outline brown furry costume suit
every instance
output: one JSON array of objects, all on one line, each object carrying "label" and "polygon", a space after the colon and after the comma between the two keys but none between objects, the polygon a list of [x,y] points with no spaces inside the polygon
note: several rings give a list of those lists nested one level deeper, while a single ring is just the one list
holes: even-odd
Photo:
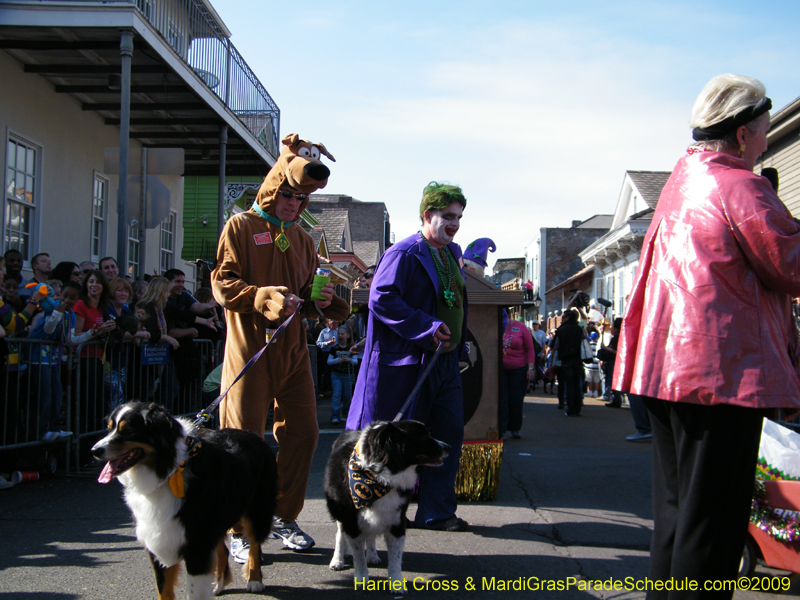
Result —
[{"label": "brown furry costume suit", "polygon": [[[213,295],[225,309],[228,326],[222,381],[223,391],[232,382],[247,362],[265,344],[265,328],[277,326],[285,295],[292,293],[305,301],[298,315],[265,354],[230,391],[220,407],[221,426],[248,430],[260,435],[264,433],[269,408],[274,404],[273,432],[279,445],[278,461],[279,491],[276,516],[289,521],[294,521],[303,507],[310,467],[318,438],[315,397],[304,328],[300,316],[314,318],[319,316],[314,302],[310,300],[313,277],[319,261],[311,237],[297,224],[282,229],[290,245],[284,253],[275,244],[282,227],[268,221],[252,209],[229,219],[224,228],[217,251],[217,265],[212,274]],[[254,202],[268,215],[275,217],[275,197],[282,185],[287,184],[299,192],[309,194],[326,186],[329,169],[319,161],[320,152],[333,159],[321,144],[312,144],[291,133],[283,139],[284,149],[262,184]],[[326,317],[341,321],[347,317],[348,307],[344,300],[334,295],[331,305],[322,311]],[[295,223],[308,203],[307,199],[300,207]]]}]

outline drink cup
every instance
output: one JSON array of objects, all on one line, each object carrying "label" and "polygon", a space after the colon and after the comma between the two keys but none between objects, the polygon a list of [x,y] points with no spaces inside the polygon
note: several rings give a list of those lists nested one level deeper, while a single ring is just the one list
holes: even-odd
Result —
[{"label": "drink cup", "polygon": [[321,294],[321,289],[330,282],[331,277],[330,275],[330,271],[325,269],[317,269],[312,284],[312,289],[311,300],[323,300],[324,298]]},{"label": "drink cup", "polygon": [[35,481],[39,479],[39,472],[23,472],[17,471],[12,473],[11,478],[11,483],[16,484],[23,482]]}]

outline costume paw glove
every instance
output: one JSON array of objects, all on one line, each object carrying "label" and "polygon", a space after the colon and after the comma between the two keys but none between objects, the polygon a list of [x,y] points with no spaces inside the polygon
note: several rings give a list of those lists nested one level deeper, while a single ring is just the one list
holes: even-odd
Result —
[{"label": "costume paw glove", "polygon": [[277,321],[281,320],[281,312],[284,306],[285,301],[285,297],[289,292],[288,288],[284,286],[267,286],[258,289],[254,304],[254,309],[258,312],[262,314],[268,319],[272,321]]}]

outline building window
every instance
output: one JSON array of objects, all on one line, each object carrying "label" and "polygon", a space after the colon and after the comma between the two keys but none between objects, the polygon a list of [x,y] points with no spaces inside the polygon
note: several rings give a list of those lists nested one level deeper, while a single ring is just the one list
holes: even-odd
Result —
[{"label": "building window", "polygon": [[170,212],[169,216],[161,223],[160,246],[160,272],[162,273],[174,267],[175,239],[175,235],[177,216],[175,212]]},{"label": "building window", "polygon": [[4,249],[16,249],[22,253],[24,260],[30,260],[34,253],[33,249],[36,242],[34,238],[36,211],[38,204],[41,148],[10,134],[7,141],[4,223]]},{"label": "building window", "polygon": [[142,264],[141,257],[140,230],[138,221],[128,226],[128,258],[127,273],[133,281],[141,276],[142,272],[141,268]]},{"label": "building window", "polygon": [[93,185],[92,208],[92,226],[91,249],[91,256],[93,261],[97,262],[105,255],[106,219],[108,199],[109,180],[96,173],[95,172]]}]

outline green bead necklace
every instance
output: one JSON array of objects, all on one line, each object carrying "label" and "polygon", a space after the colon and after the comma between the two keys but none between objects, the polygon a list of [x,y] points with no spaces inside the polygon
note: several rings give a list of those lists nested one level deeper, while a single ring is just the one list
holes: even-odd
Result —
[{"label": "green bead necklace", "polygon": [[438,260],[433,248],[421,231],[419,233],[429,250],[433,259],[434,265],[443,287],[443,295],[448,308],[461,307],[461,299],[457,289],[448,254],[448,250],[445,246],[438,249],[439,258]]}]

